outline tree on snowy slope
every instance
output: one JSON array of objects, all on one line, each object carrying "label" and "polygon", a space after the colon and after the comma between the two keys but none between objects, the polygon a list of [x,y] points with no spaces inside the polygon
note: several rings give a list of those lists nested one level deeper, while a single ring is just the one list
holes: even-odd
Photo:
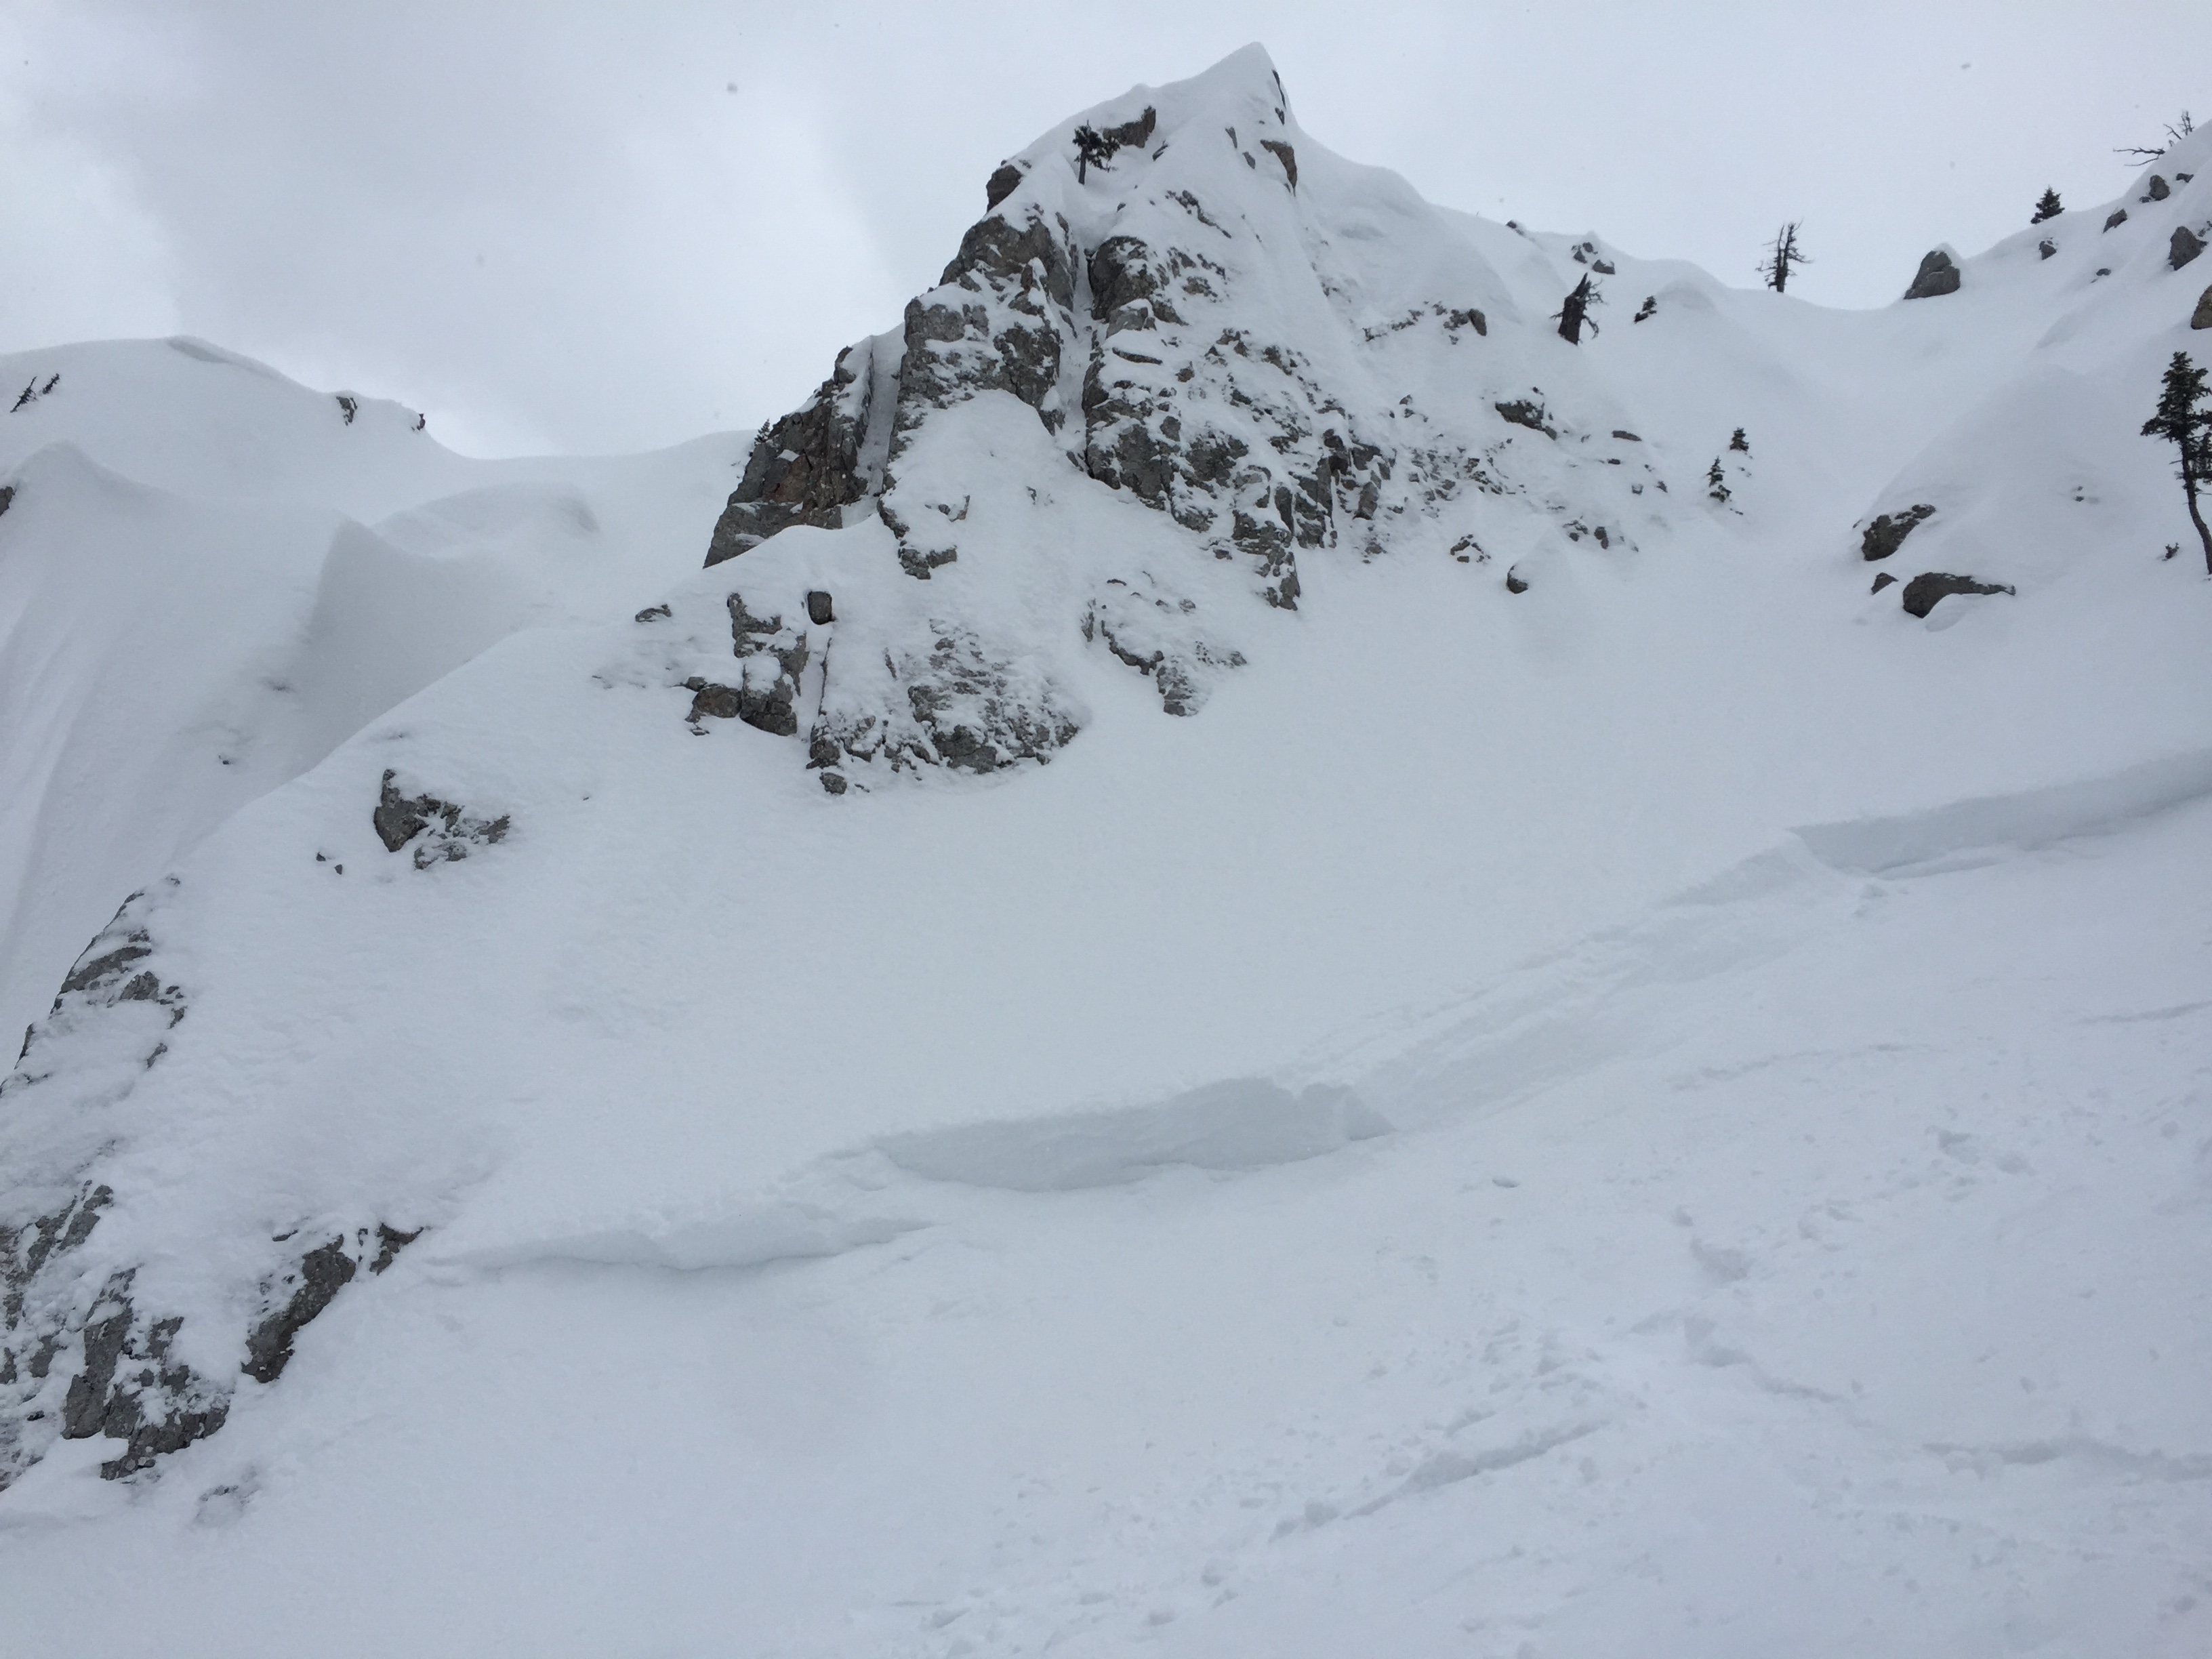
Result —
[{"label": "tree on snowy slope", "polygon": [[1812,260],[1800,250],[1797,240],[1799,222],[1790,222],[1781,228],[1757,270],[1777,293],[1784,293],[1789,277],[1797,267]]},{"label": "tree on snowy slope", "polygon": [[1603,302],[1602,296],[1594,285],[1593,278],[1586,274],[1563,303],[1562,313],[1555,313],[1560,337],[1573,344],[1579,344],[1581,331],[1586,323],[1594,335],[1600,331],[1595,322],[1588,317],[1589,307]]},{"label": "tree on snowy slope", "polygon": [[2212,528],[2208,528],[2199,504],[2199,486],[2212,479],[2212,408],[2202,407],[2208,397],[2207,370],[2196,367],[2188,354],[2176,351],[2163,377],[2161,396],[2154,415],[2142,428],[2142,435],[2160,438],[2177,446],[2179,468],[2190,515],[2204,549],[2208,575],[2212,575]]},{"label": "tree on snowy slope", "polygon": [[2060,216],[2064,210],[2059,196],[2054,188],[2047,188],[2036,204],[2030,224],[2040,223]]},{"label": "tree on snowy slope", "polygon": [[1074,134],[1074,143],[1077,152],[1079,182],[1084,181],[1087,175],[1087,167],[1091,165],[1105,166],[1118,146],[1114,140],[1086,124],[1078,127]]}]

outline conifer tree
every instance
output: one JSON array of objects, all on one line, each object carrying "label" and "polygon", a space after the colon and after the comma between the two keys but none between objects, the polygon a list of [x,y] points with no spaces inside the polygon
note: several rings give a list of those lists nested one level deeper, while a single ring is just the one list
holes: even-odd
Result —
[{"label": "conifer tree", "polygon": [[1119,146],[1115,141],[1086,124],[1078,127],[1073,136],[1078,157],[1079,183],[1085,181],[1088,165],[1097,164],[1103,166]]},{"label": "conifer tree", "polygon": [[2040,223],[2060,216],[2064,210],[2059,196],[2054,188],[2047,188],[2036,204],[2030,224]]},{"label": "conifer tree", "polygon": [[2176,351],[2163,376],[2161,395],[2154,415],[2142,428],[2142,435],[2160,438],[2177,446],[2178,466],[2191,519],[2204,549],[2208,576],[2212,576],[2212,527],[2209,529],[2199,503],[2199,487],[2212,480],[2212,408],[2203,407],[2208,398],[2207,370],[2196,366],[2186,353]]},{"label": "conifer tree", "polygon": [[1709,496],[1717,502],[1724,505],[1729,501],[1732,493],[1725,483],[1722,459],[1716,456],[1707,476]]}]

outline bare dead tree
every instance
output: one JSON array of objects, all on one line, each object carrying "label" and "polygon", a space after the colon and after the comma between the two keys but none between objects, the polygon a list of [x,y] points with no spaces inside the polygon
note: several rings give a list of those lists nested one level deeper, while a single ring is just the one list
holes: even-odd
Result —
[{"label": "bare dead tree", "polygon": [[1594,336],[1601,331],[1595,321],[1588,316],[1589,307],[1604,302],[1602,295],[1596,288],[1592,276],[1585,275],[1564,301],[1561,312],[1553,315],[1559,324],[1559,335],[1571,344],[1579,344],[1582,330],[1587,325]]},{"label": "bare dead tree", "polygon": [[1810,257],[1803,253],[1798,243],[1799,222],[1790,222],[1782,227],[1766,251],[1766,257],[1757,268],[1770,287],[1778,293],[1785,292],[1788,281],[1797,267],[1812,262]]},{"label": "bare dead tree", "polygon": [[2189,112],[2184,109],[2176,123],[2166,125],[2164,128],[2166,143],[2153,147],[2132,146],[2117,147],[2114,153],[2124,158],[2128,164],[2134,165],[2156,159],[2165,155],[2167,149],[2193,132],[2193,122]]}]

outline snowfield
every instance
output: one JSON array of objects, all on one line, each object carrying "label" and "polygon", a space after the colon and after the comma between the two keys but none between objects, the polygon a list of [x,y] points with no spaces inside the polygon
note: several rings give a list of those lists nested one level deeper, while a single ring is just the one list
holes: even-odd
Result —
[{"label": "snowfield", "polygon": [[[33,1030],[0,1098],[0,1652],[131,1655],[1091,1655],[2199,1656],[2212,1639],[2212,608],[2166,451],[2136,434],[2212,272],[2173,234],[2212,221],[2212,135],[2185,139],[2117,198],[1958,259],[1958,292],[1841,313],[1609,246],[1446,212],[1310,139],[1256,47],[1192,81],[1115,99],[1012,157],[945,279],[770,428],[625,460],[464,461],[394,405],[309,391],[198,341],[106,343],[0,360],[0,382],[45,386],[0,428],[0,1011]],[[1547,319],[1593,270],[1608,297],[1579,347]],[[1936,574],[1979,584],[1909,611]],[[1111,143],[1077,175],[1078,127]]]}]

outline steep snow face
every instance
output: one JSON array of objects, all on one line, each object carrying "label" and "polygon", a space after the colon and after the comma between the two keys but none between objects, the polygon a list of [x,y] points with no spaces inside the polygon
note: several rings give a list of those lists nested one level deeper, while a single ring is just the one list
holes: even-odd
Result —
[{"label": "steep snow face", "polygon": [[[941,284],[758,441],[617,462],[459,468],[410,425],[173,345],[93,348],[14,415],[0,540],[11,733],[22,710],[27,883],[109,884],[0,1098],[0,1503],[7,1605],[112,1650],[238,1651],[240,1598],[266,1587],[264,1648],[723,1647],[734,1624],[793,1652],[1343,1650],[1346,1646],[1712,1652],[1715,1628],[1826,1652],[2201,1649],[2191,1547],[2204,1532],[2203,1259],[2204,837],[2212,663],[2167,458],[2136,434],[2208,276],[2174,252],[2211,206],[2187,145],[2126,199],[1960,258],[1955,289],[1844,316],[1609,246],[1447,214],[1313,143],[1252,52],[1193,82],[1114,100],[1010,161]],[[1553,319],[1585,276],[1606,296],[1574,344]],[[159,833],[101,842],[142,791]],[[162,438],[225,398],[227,436]],[[370,1613],[332,1639],[331,1585]]]},{"label": "steep snow face", "polygon": [[0,530],[0,1030],[16,1032],[46,1007],[71,961],[125,894],[161,875],[184,849],[245,803],[302,772],[368,721],[518,628],[616,617],[686,564],[699,521],[726,483],[733,445],[714,438],[636,461],[477,463],[447,453],[398,405],[345,393],[321,394],[200,341],[77,345],[0,360],[0,485],[13,490]]}]

